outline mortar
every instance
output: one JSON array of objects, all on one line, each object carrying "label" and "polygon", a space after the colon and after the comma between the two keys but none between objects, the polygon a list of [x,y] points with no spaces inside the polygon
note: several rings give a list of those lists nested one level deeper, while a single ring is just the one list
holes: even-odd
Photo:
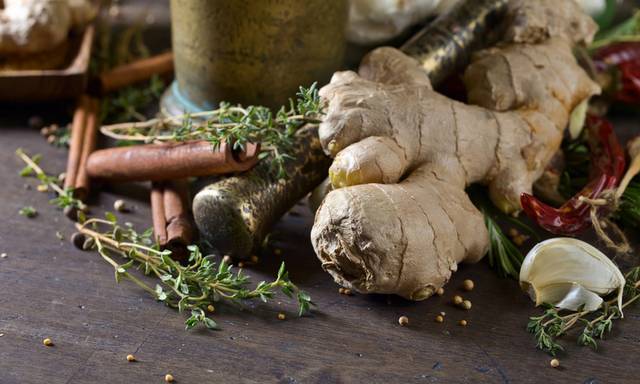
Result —
[{"label": "mortar", "polygon": [[299,86],[308,86],[316,81],[322,84],[328,81],[333,72],[341,68],[345,46],[344,32],[348,14],[348,0],[171,0],[172,34],[176,79],[163,96],[161,106],[166,113],[175,114],[215,109],[221,101],[251,105],[262,105],[275,108],[288,104],[288,98],[294,96]]}]

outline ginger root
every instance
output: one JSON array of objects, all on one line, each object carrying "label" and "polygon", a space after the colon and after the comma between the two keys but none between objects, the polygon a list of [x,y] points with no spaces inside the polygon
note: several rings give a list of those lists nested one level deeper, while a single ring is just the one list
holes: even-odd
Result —
[{"label": "ginger root", "polygon": [[[488,184],[491,199],[502,211],[514,213],[520,210],[520,194],[531,191],[533,182],[540,176],[560,145],[571,111],[584,100],[599,92],[599,88],[578,65],[572,54],[572,43],[590,39],[593,31],[575,26],[589,25],[589,20],[573,1],[573,11],[565,14],[567,7],[550,7],[551,1],[541,0],[548,8],[530,7],[531,2],[515,0],[510,5],[517,33],[507,34],[508,38],[515,41],[481,52],[474,57],[463,75],[471,106],[452,100],[433,91],[428,77],[417,61],[392,48],[379,48],[365,58],[357,74],[349,71],[336,73],[330,84],[321,90],[321,95],[328,103],[327,115],[319,130],[321,142],[326,152],[335,159],[330,169],[330,181],[335,189],[327,195],[317,212],[311,235],[313,246],[323,266],[340,285],[366,293],[393,293],[414,300],[426,299],[446,283],[459,262],[476,262],[486,254],[489,241],[482,214],[469,200],[464,188],[474,183]],[[555,26],[542,34],[536,27],[528,30],[525,22],[541,20],[535,13],[543,10],[545,20],[553,20]]]},{"label": "ginger root", "polygon": [[71,28],[84,25],[96,15],[97,10],[90,0],[4,0],[4,8],[0,8],[0,55],[22,55],[48,51],[57,47],[65,41]]}]

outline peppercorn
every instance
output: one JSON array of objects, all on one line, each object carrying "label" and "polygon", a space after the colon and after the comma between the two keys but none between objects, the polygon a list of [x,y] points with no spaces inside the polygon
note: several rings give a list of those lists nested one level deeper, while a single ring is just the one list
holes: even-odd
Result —
[{"label": "peppercorn", "polygon": [[472,305],[471,301],[469,300],[464,300],[461,305],[462,307],[463,308],[467,310],[471,309]]},{"label": "peppercorn", "polygon": [[284,320],[286,319],[286,315],[283,313],[278,313],[277,318],[280,320]]},{"label": "peppercorn", "polygon": [[467,320],[461,319],[463,320],[461,320],[457,323],[461,326],[467,326],[468,323]]},{"label": "peppercorn", "polygon": [[473,281],[474,280],[467,279],[463,281],[463,289],[466,291],[471,291],[474,289],[475,285]]},{"label": "peppercorn", "polygon": [[127,361],[130,362],[134,362],[136,361],[136,357],[135,359],[134,355],[130,354],[126,356]]},{"label": "peppercorn", "polygon": [[398,321],[401,326],[407,326],[409,324],[409,320],[407,316],[403,316],[399,317]]},{"label": "peppercorn", "polygon": [[442,315],[438,315],[435,317],[435,321],[438,323],[443,323],[444,321],[444,317]]},{"label": "peppercorn", "polygon": [[438,296],[442,296],[444,293],[444,288],[441,287],[437,289],[436,292],[436,293]]},{"label": "peppercorn", "polygon": [[462,304],[463,300],[462,296],[456,295],[453,297],[453,302],[455,305],[459,305]]},{"label": "peppercorn", "polygon": [[54,345],[53,341],[49,338],[45,338],[43,341],[43,343],[44,345],[49,347]]},{"label": "peppercorn", "polygon": [[556,358],[555,358],[550,361],[550,366],[554,368],[556,368],[560,366],[560,361]]},{"label": "peppercorn", "polygon": [[74,206],[68,205],[70,206],[66,206],[63,210],[63,213],[65,216],[73,221],[77,221],[78,219],[78,209]]},{"label": "peppercorn", "polygon": [[70,240],[73,245],[77,248],[82,250],[86,239],[86,237],[83,233],[77,232],[76,232],[71,236]]},{"label": "peppercorn", "polygon": [[174,377],[170,374],[166,374],[165,377],[165,381],[169,383],[174,382]]}]

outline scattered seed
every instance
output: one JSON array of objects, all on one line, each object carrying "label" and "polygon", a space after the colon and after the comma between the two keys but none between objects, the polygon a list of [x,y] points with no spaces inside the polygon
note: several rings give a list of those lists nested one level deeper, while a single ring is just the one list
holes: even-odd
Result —
[{"label": "scattered seed", "polygon": [[467,279],[463,281],[463,289],[466,291],[471,291],[474,289],[475,285],[473,280]]},{"label": "scattered seed", "polygon": [[436,292],[437,295],[440,296],[444,295],[444,288],[441,287],[437,289]]},{"label": "scattered seed", "polygon": [[455,305],[459,305],[462,304],[463,300],[462,296],[456,295],[453,297],[453,302]]},{"label": "scattered seed", "polygon": [[40,129],[42,128],[44,124],[43,119],[39,116],[31,116],[28,120],[28,124],[30,128],[35,129]]},{"label": "scattered seed", "polygon": [[228,255],[224,255],[223,259],[222,260],[225,264],[230,265],[231,265],[233,261],[231,257]]},{"label": "scattered seed", "polygon": [[446,312],[442,311],[440,313],[441,316],[445,317],[446,316]]},{"label": "scattered seed", "polygon": [[135,356],[131,354],[130,354],[126,356],[127,361],[130,362],[135,362],[136,360]]},{"label": "scattered seed", "polygon": [[174,382],[175,379],[174,378],[171,374],[166,374],[165,377],[165,381],[169,383]]},{"label": "scattered seed", "polygon": [[352,295],[352,293],[351,289],[345,288],[343,292],[345,296],[346,295],[348,296]]},{"label": "scattered seed", "polygon": [[514,244],[519,247],[523,245],[528,239],[528,237],[523,235],[519,235],[513,238],[513,240]]},{"label": "scattered seed", "polygon": [[49,135],[51,136],[47,136],[46,141],[47,139],[47,143],[52,144],[54,144],[56,140],[56,136],[54,135]]},{"label": "scattered seed", "polygon": [[277,318],[280,320],[284,320],[286,319],[286,315],[283,313],[278,313]]},{"label": "scattered seed", "polygon": [[345,288],[341,287],[338,289],[339,294],[344,294]]},{"label": "scattered seed", "polygon": [[47,184],[42,184],[38,185],[37,188],[36,188],[38,192],[46,192],[50,189],[49,188]]},{"label": "scattered seed", "polygon": [[560,366],[560,361],[556,358],[555,358],[550,361],[550,366],[554,368],[556,368]]},{"label": "scattered seed", "polygon": [[444,317],[441,315],[437,315],[435,318],[435,322],[439,323],[443,323],[444,321]]},{"label": "scattered seed", "polygon": [[401,316],[400,318],[399,316],[398,323],[402,326],[407,326],[409,324],[409,320],[407,316]]},{"label": "scattered seed", "polygon": [[468,323],[467,320],[463,319],[461,320],[457,323],[461,326],[467,326]]},{"label": "scattered seed", "polygon": [[508,231],[508,235],[513,238],[519,235],[519,231],[515,228],[510,228]]},{"label": "scattered seed", "polygon": [[244,268],[244,262],[239,262],[238,264],[238,268]]},{"label": "scattered seed", "polygon": [[282,250],[279,248],[275,248],[274,250],[274,254],[276,255],[280,255],[282,254]]},{"label": "scattered seed", "polygon": [[128,212],[129,210],[124,200],[119,199],[115,201],[113,205],[114,209],[115,210],[119,212]]},{"label": "scattered seed", "polygon": [[82,250],[86,239],[86,237],[83,233],[77,232],[76,232],[71,236],[70,240],[73,245],[77,248]]},{"label": "scattered seed", "polygon": [[52,346],[54,345],[53,341],[49,338],[45,338],[43,341],[43,344],[46,346]]},{"label": "scattered seed", "polygon": [[213,305],[209,304],[207,307],[207,310],[211,313],[215,312],[215,307]]},{"label": "scattered seed", "polygon": [[472,306],[472,304],[470,300],[464,300],[462,304],[461,303],[462,308],[467,309],[465,310],[470,310]]},{"label": "scattered seed", "polygon": [[256,255],[252,255],[250,259],[253,264],[257,264],[259,261],[259,257]]}]

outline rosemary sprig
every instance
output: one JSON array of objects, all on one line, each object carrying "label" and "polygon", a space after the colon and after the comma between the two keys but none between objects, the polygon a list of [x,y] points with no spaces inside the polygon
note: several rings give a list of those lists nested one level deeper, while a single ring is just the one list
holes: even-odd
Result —
[{"label": "rosemary sprig", "polygon": [[[152,232],[148,230],[141,234],[137,233],[129,223],[124,226],[118,225],[114,215],[107,214],[107,220],[93,218],[77,224],[77,230],[92,239],[101,257],[114,267],[116,282],[126,277],[160,301],[171,307],[177,308],[181,312],[190,311],[191,315],[185,322],[186,328],[190,329],[200,323],[211,329],[217,328],[215,321],[205,315],[205,309],[208,305],[219,301],[238,302],[244,300],[261,299],[264,303],[273,298],[277,289],[289,297],[296,297],[299,307],[299,315],[306,313],[312,304],[310,296],[290,281],[284,263],[282,263],[275,280],[271,282],[262,281],[254,289],[248,289],[249,279],[242,271],[233,272],[232,267],[222,261],[217,266],[212,256],[204,256],[195,244],[188,247],[190,253],[188,265],[184,266],[171,258],[171,250],[160,250],[151,238]],[[154,288],[128,271],[133,268],[141,269],[145,274],[157,277],[161,281]],[[121,265],[113,258],[119,256],[129,260]]]},{"label": "rosemary sprig", "polygon": [[618,307],[617,298],[606,301],[598,311],[586,311],[579,309],[575,311],[561,311],[546,303],[543,315],[531,317],[527,327],[528,331],[535,335],[536,347],[554,356],[564,349],[557,339],[583,325],[583,329],[577,337],[578,344],[596,349],[598,345],[597,339],[602,340],[612,329],[614,320],[621,318],[621,311],[640,297],[640,267],[635,267],[625,275],[626,281],[624,289],[624,298],[622,306]]},{"label": "rosemary sprig", "polygon": [[219,108],[215,110],[184,115],[152,119],[145,122],[133,123],[123,123],[105,126],[100,129],[103,134],[117,140],[129,142],[180,142],[190,140],[205,140],[211,142],[214,150],[218,148],[222,142],[233,143],[234,150],[242,150],[247,143],[261,143],[260,159],[269,158],[277,177],[282,178],[286,177],[285,163],[289,158],[296,131],[305,124],[318,124],[323,113],[322,105],[318,93],[317,84],[313,83],[309,88],[300,87],[295,100],[291,99],[288,107],[283,106],[274,114],[269,108],[261,106],[233,106],[228,103],[221,103]]},{"label": "rosemary sprig", "polygon": [[485,211],[484,214],[485,224],[488,231],[490,244],[488,254],[488,260],[491,267],[495,269],[498,274],[502,277],[510,277],[515,279],[519,279],[519,274],[520,268],[524,259],[524,255],[520,251],[506,235],[492,217]]}]

